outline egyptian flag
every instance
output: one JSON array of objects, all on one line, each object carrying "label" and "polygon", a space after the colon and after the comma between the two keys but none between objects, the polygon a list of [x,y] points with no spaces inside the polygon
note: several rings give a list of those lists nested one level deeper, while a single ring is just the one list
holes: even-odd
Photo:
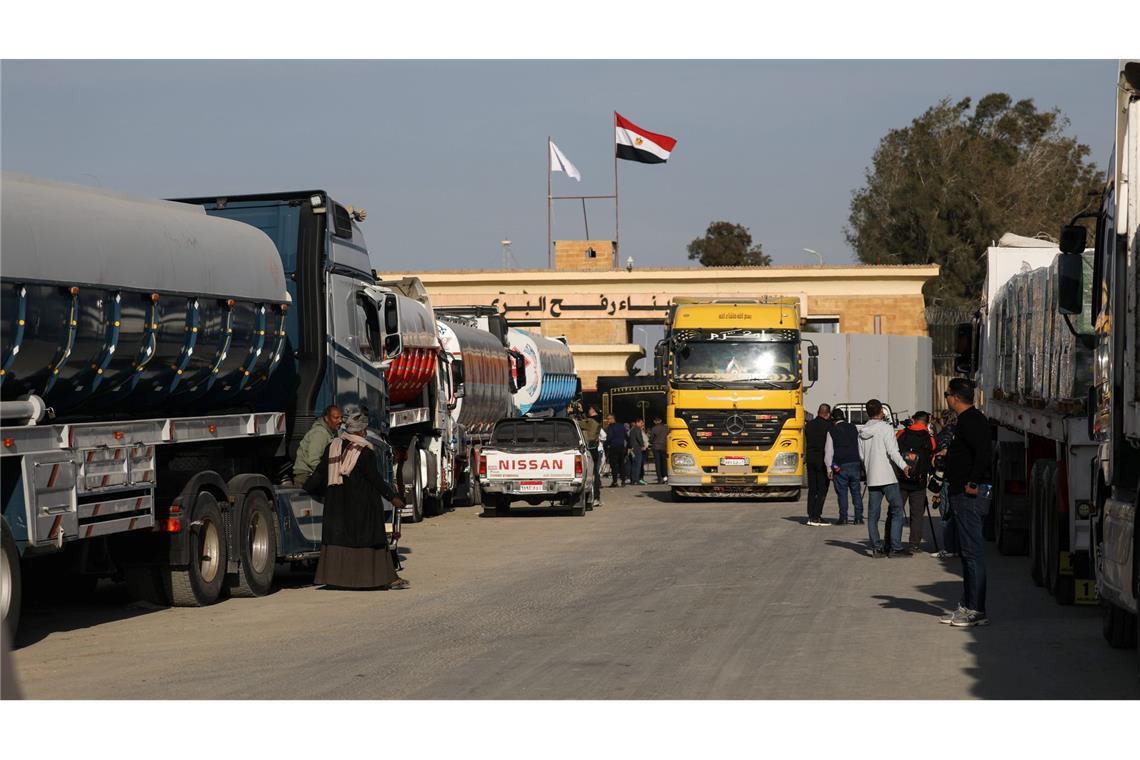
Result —
[{"label": "egyptian flag", "polygon": [[616,158],[646,163],[665,163],[676,144],[676,139],[664,135],[653,133],[639,127],[615,112],[616,140]]}]

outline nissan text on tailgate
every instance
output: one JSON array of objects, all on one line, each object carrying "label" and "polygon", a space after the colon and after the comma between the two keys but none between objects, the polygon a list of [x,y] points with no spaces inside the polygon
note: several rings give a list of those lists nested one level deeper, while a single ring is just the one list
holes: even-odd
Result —
[{"label": "nissan text on tailgate", "polygon": [[546,502],[570,508],[571,514],[580,516],[593,507],[593,489],[585,485],[592,482],[594,464],[575,420],[563,418],[508,418],[496,423],[490,441],[482,450],[479,462],[480,483],[486,513],[507,514],[513,501],[523,501],[534,506]]}]

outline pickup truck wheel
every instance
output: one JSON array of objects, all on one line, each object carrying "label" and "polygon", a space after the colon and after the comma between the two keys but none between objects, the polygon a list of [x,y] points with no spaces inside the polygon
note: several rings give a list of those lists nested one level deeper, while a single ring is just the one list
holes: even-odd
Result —
[{"label": "pickup truck wheel", "polygon": [[7,626],[9,635],[15,640],[19,623],[22,599],[21,571],[19,553],[14,539],[6,522],[2,522],[2,555],[0,555],[0,606],[3,622]]},{"label": "pickup truck wheel", "polygon": [[222,515],[216,499],[210,492],[203,491],[198,494],[194,504],[189,536],[190,562],[188,566],[170,568],[170,598],[174,606],[206,606],[217,601],[225,579],[228,551],[226,536]]},{"label": "pickup truck wheel", "polygon": [[572,504],[570,508],[570,512],[572,516],[584,516],[588,508],[588,501],[587,490],[584,486],[577,502]]},{"label": "pickup truck wheel", "polygon": [[248,598],[264,596],[270,592],[275,571],[277,551],[277,536],[268,500],[262,492],[253,492],[245,499],[239,532],[240,568],[238,574],[238,584],[231,589],[232,596]]}]

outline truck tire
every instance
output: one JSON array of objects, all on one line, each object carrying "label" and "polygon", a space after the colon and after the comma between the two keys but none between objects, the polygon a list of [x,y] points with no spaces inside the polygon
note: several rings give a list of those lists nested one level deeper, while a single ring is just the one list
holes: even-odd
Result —
[{"label": "truck tire", "polygon": [[1029,533],[1027,529],[1015,530],[1008,525],[1012,514],[1025,511],[1024,496],[1012,494],[1007,491],[1007,478],[1003,471],[1000,455],[992,463],[992,471],[994,475],[992,510],[994,514],[995,543],[1000,554],[1009,556],[1028,554],[1030,539]]},{"label": "truck tire", "polygon": [[261,491],[253,491],[245,498],[238,528],[238,552],[240,564],[237,583],[230,590],[233,597],[250,598],[264,596],[271,591],[275,572],[277,553],[277,534],[269,501]]},{"label": "truck tire", "polygon": [[225,528],[221,511],[215,497],[207,491],[200,491],[195,499],[189,530],[190,565],[183,567],[171,567],[170,572],[170,598],[173,605],[181,607],[210,605],[217,601],[225,579],[228,551]]},{"label": "truck tire", "polygon": [[419,523],[424,519],[424,502],[425,496],[423,466],[422,454],[417,441],[413,440],[408,449],[408,457],[401,467],[402,483],[411,485],[411,492],[408,496],[407,500],[412,509],[412,514],[408,522]]},{"label": "truck tire", "polygon": [[[430,495],[425,486],[424,491],[422,512],[426,516],[441,516],[446,510],[444,494]],[[430,483],[433,488],[439,478],[437,472],[439,464],[428,450],[420,449],[420,455],[422,466],[426,470],[425,485]]]},{"label": "truck tire", "polygon": [[587,488],[584,486],[579,497],[576,502],[571,504],[570,509],[570,514],[573,516],[584,516],[588,507],[588,501]]},{"label": "truck tire", "polygon": [[1045,568],[1046,588],[1059,605],[1072,605],[1075,600],[1075,578],[1074,574],[1062,575],[1060,570],[1061,534],[1063,527],[1061,523],[1061,515],[1058,510],[1057,463],[1051,463],[1044,491],[1045,526],[1046,530],[1045,541],[1046,557]]},{"label": "truck tire", "polygon": [[1039,459],[1032,467],[1028,486],[1029,532],[1029,557],[1031,576],[1036,586],[1044,586],[1045,582],[1044,560],[1045,548],[1044,537],[1043,490],[1045,482],[1045,473],[1047,469],[1047,462]]},{"label": "truck tire", "polygon": [[11,640],[15,640],[19,625],[22,601],[22,580],[19,551],[6,521],[0,521],[2,532],[0,539],[2,543],[2,554],[0,554],[0,606],[3,622],[7,627]]},{"label": "truck tire", "polygon": [[1137,646],[1137,617],[1111,603],[1102,603],[1102,632],[1106,641],[1112,648],[1121,649],[1129,649]]}]

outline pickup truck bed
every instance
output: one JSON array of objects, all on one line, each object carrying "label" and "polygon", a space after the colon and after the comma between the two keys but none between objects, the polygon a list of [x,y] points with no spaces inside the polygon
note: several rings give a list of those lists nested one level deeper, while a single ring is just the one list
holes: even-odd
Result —
[{"label": "pickup truck bed", "polygon": [[587,486],[594,476],[592,457],[586,453],[585,442],[577,425],[573,420],[560,418],[528,419],[502,419],[496,425],[490,441],[480,454],[479,472],[484,508],[489,512],[507,513],[513,501],[523,501],[532,505],[548,502],[570,507],[572,514],[580,515],[593,508],[593,489]]}]

